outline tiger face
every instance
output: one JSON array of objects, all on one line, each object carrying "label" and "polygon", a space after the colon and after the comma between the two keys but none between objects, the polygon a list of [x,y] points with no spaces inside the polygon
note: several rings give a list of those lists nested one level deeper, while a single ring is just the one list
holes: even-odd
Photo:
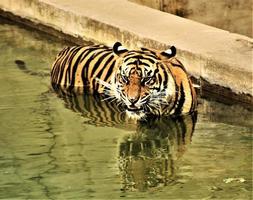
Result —
[{"label": "tiger face", "polygon": [[[115,95],[118,100],[125,106],[126,112],[129,117],[138,119],[150,114],[157,115],[161,115],[163,111],[164,107],[168,106],[168,103],[172,97],[174,92],[174,82],[168,69],[163,66],[162,60],[150,51],[129,51],[122,47],[120,43],[116,43],[113,49],[114,53],[119,56],[119,66],[115,73],[114,80],[114,85]],[[168,59],[176,54],[172,49],[168,55]]]}]

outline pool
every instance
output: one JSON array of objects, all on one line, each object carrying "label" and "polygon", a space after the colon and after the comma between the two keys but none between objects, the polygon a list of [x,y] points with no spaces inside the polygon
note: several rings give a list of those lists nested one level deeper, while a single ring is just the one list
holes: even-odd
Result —
[{"label": "pool", "polygon": [[[50,78],[47,74],[55,56],[66,44],[54,38],[18,26],[1,19],[0,24],[0,159],[0,199],[27,199],[156,199],[251,199],[252,181],[252,113],[239,105],[226,105],[209,100],[201,99],[198,114],[174,119],[170,118],[137,124],[131,121],[126,120],[123,113],[118,112],[113,105],[86,95],[69,95],[62,91],[55,92],[51,89]],[[15,60],[22,60],[33,73],[25,73],[16,66]]]}]

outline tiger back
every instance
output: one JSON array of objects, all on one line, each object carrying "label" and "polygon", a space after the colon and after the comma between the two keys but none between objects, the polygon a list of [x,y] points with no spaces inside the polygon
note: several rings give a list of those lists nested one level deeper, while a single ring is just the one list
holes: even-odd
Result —
[{"label": "tiger back", "polygon": [[98,91],[100,85],[96,82],[95,78],[100,78],[106,81],[110,78],[108,73],[114,69],[117,56],[113,55],[112,48],[107,47],[103,45],[95,45],[93,46],[80,46],[68,47],[62,50],[57,56],[51,70],[51,81],[53,84],[60,85],[64,88],[79,87],[89,88],[90,91]]}]

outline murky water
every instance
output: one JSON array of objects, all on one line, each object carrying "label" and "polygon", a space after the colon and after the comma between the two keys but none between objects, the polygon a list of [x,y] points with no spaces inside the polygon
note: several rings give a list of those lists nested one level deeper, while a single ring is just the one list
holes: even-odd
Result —
[{"label": "murky water", "polygon": [[[137,124],[126,120],[123,113],[118,112],[112,104],[88,96],[70,95],[63,91],[54,92],[50,88],[50,77],[42,75],[48,72],[55,55],[65,44],[58,42],[41,34],[35,33],[13,25],[7,24],[1,19],[0,30],[0,199],[7,199],[106,199],[213,199],[251,199],[252,181],[252,113],[239,106],[228,106],[210,101],[201,100],[196,124],[196,116],[187,116],[175,119],[171,118],[148,121]],[[34,73],[28,74],[18,69],[14,61],[18,59],[23,60]]]}]

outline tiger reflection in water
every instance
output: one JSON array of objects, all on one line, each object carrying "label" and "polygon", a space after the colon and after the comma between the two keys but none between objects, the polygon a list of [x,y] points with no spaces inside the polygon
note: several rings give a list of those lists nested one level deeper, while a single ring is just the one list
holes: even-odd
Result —
[{"label": "tiger reflection in water", "polygon": [[134,190],[145,191],[154,188],[168,185],[176,180],[176,161],[183,155],[191,141],[197,117],[197,113],[195,112],[190,115],[185,115],[177,117],[170,116],[157,118],[147,118],[144,120],[132,122],[127,116],[123,108],[121,109],[115,102],[103,101],[100,96],[95,96],[87,94],[78,94],[79,89],[69,92],[57,85],[53,85],[53,89],[55,90],[59,97],[65,101],[67,107],[77,112],[79,112],[88,119],[85,123],[97,126],[115,127],[123,129],[132,130],[133,133],[126,136],[119,141],[118,156],[118,161],[119,169],[122,179],[122,190]]},{"label": "tiger reflection in water", "polygon": [[124,138],[121,142],[119,148],[119,165],[123,180],[123,190],[135,190],[144,191],[150,188],[165,186],[176,180],[176,166],[175,162],[183,155],[186,150],[186,148],[191,142],[197,116],[196,112],[190,115],[177,117],[178,118],[167,117],[146,121],[139,123],[135,133]]}]

